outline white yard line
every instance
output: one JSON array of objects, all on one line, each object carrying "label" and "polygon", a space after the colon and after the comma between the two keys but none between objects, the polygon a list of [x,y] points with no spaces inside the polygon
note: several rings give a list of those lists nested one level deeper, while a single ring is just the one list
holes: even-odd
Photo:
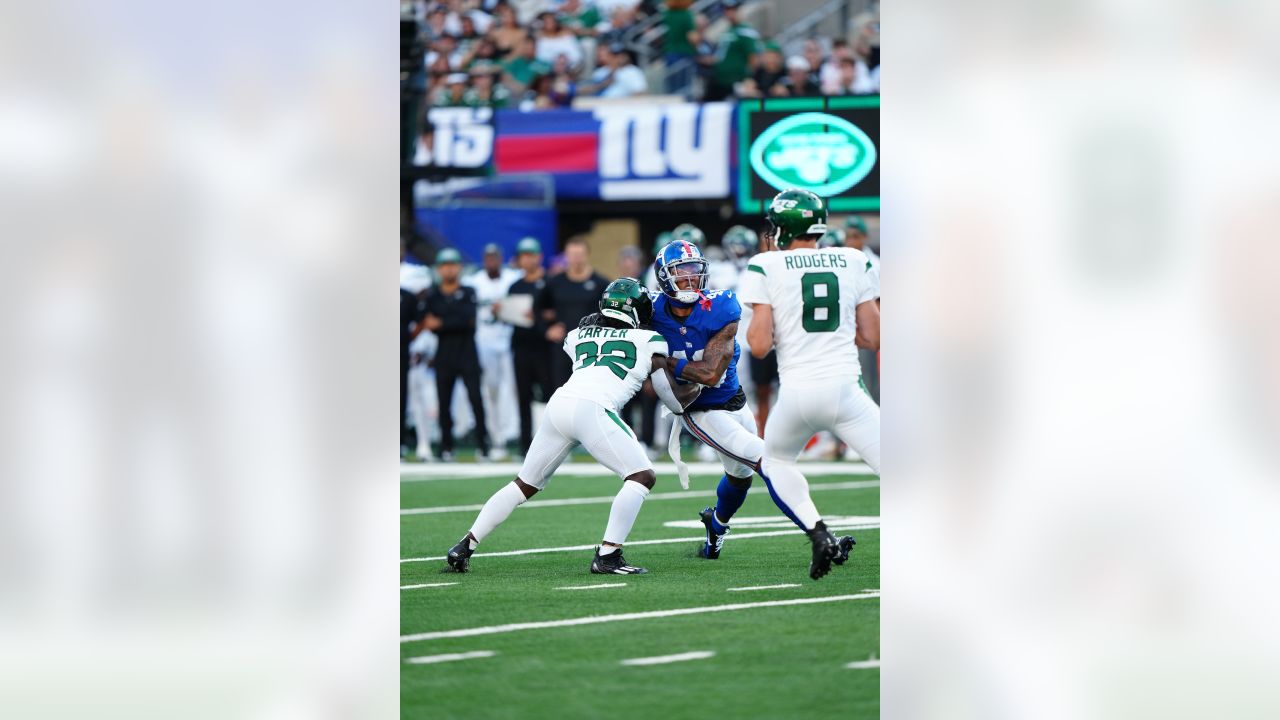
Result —
[{"label": "white yard line", "polygon": [[754,586],[731,588],[726,590],[732,592],[737,591],[748,591],[761,590],[778,589],[800,587],[800,584],[796,583],[784,583],[786,584],[781,584],[761,586]]},{"label": "white yard line", "polygon": [[835,602],[876,598],[880,597],[879,593],[843,595],[733,604],[607,615],[601,615],[549,621],[518,623],[409,634],[400,636],[401,643],[429,640],[478,636],[514,632],[524,630],[554,628],[709,613],[732,611],[760,608]]},{"label": "white yard line", "polygon": [[411,664],[431,664],[470,659],[493,657],[496,653],[493,651],[473,651],[469,652],[415,657],[405,659],[404,662]]},{"label": "white yard line", "polygon": [[[515,476],[522,466],[517,463],[401,463],[400,468],[401,482],[415,482],[498,476]],[[800,462],[799,469],[808,477],[845,474],[875,474],[864,462]],[[594,462],[574,463],[565,462],[554,474],[558,477],[591,477],[611,474],[606,468]],[[698,462],[689,464],[689,471],[692,476],[711,475],[718,479],[724,469],[719,462],[709,463]],[[673,462],[654,463],[654,470],[660,476],[674,476],[676,472]]]},{"label": "white yard line", "polygon": [[[473,554],[472,558],[491,557],[504,557],[534,554],[581,551],[595,549],[599,543],[594,544],[516,550]],[[772,537],[802,534],[798,528],[784,530],[777,530],[749,533],[728,534],[726,540],[738,540],[762,537]],[[637,546],[705,541],[705,534],[694,537],[688,537],[627,541],[627,547]],[[880,523],[872,524],[852,524],[848,525],[834,524],[828,527],[831,531],[846,530],[879,529]],[[408,558],[401,559],[400,563],[431,562],[444,560],[447,556],[432,556],[430,557]]]},{"label": "white yard line", "polygon": [[692,660],[705,659],[715,656],[715,652],[711,651],[693,651],[683,653],[670,655],[640,658],[627,659],[620,661],[620,664],[626,666],[643,666],[664,664]]},{"label": "white yard line", "polygon": [[873,658],[868,660],[851,662],[843,666],[847,669],[865,669],[880,668],[881,662],[879,659]]},{"label": "white yard line", "polygon": [[401,590],[408,590],[426,588],[443,587],[457,585],[459,582],[440,582],[436,583],[431,583],[408,585],[399,586]]},{"label": "white yard line", "polygon": [[[615,495],[581,498],[565,498],[527,501],[521,505],[522,508],[543,507],[556,507],[597,504],[610,504],[616,499]],[[407,508],[399,510],[402,516],[459,512],[478,512],[484,504]],[[865,480],[830,483],[816,483],[809,486],[810,491],[863,489],[880,487],[880,480]],[[717,492],[713,489],[697,490],[651,493],[646,497],[646,501],[684,499],[699,497],[713,497]],[[753,492],[768,493],[761,482],[761,487],[755,488]]]},{"label": "white yard line", "polygon": [[623,587],[628,584],[624,582],[618,583],[608,583],[577,586],[569,586],[554,588],[557,590],[586,590],[600,588],[606,588]]}]

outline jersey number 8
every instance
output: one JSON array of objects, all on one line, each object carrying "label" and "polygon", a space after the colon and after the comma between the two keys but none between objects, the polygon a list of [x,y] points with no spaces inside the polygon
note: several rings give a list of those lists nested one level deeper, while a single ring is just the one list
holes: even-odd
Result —
[{"label": "jersey number 8", "polygon": [[806,273],[801,279],[803,307],[802,326],[805,331],[811,333],[835,331],[839,327],[840,321],[839,303],[840,290],[837,276],[829,271],[819,273]]},{"label": "jersey number 8", "polygon": [[[634,343],[627,341],[612,340],[599,344],[593,341],[586,341],[574,346],[575,363],[581,362],[576,369],[581,369],[591,365],[606,367],[610,370],[620,379],[625,379],[628,370],[634,369],[636,361],[636,351]],[[614,354],[615,351],[620,351],[621,355]]]}]

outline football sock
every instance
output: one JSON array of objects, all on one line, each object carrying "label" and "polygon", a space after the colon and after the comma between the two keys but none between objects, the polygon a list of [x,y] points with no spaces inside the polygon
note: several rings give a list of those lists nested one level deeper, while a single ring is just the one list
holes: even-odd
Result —
[{"label": "football sock", "polygon": [[732,483],[726,473],[722,478],[717,489],[717,501],[712,523],[713,529],[716,533],[722,533],[726,531],[730,520],[741,507],[745,500],[752,478],[746,478],[746,483]]},{"label": "football sock", "polygon": [[620,550],[620,546],[608,545],[602,543],[598,550],[598,554],[602,556],[610,555]]},{"label": "football sock", "polygon": [[779,462],[766,457],[762,464],[763,474],[776,504],[790,519],[806,531],[812,529],[821,518],[810,496],[807,481],[797,467],[795,462]]},{"label": "football sock", "polygon": [[479,542],[509,517],[513,510],[526,500],[525,495],[513,481],[505,485],[492,495],[482,508],[470,530],[471,535]]},{"label": "football sock", "polygon": [[627,538],[637,517],[645,498],[649,493],[649,489],[637,482],[631,481],[624,481],[622,487],[613,501],[603,541],[617,545],[623,545]]}]

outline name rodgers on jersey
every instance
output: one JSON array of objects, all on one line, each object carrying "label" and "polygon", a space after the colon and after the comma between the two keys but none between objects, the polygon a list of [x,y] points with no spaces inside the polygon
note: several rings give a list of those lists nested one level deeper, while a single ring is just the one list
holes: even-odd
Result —
[{"label": "name rodgers on jersey", "polygon": [[843,254],[829,253],[821,253],[817,254],[810,254],[796,255],[788,254],[784,256],[784,260],[786,269],[844,268],[849,267],[846,258]]}]

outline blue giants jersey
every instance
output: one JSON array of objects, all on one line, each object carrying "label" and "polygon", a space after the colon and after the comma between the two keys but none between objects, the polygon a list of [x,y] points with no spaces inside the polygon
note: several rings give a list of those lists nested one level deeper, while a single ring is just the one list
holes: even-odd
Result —
[{"label": "blue giants jersey", "polygon": [[[695,303],[692,312],[683,323],[670,313],[670,299],[658,292],[654,297],[653,329],[660,333],[667,342],[671,357],[689,360],[702,360],[705,348],[712,337],[727,325],[740,320],[741,308],[734,291],[707,291],[703,294],[710,302],[710,309],[704,309],[702,302]],[[705,388],[689,409],[698,409],[722,404],[738,393],[739,385],[736,368],[741,351],[735,339],[732,358],[718,385]],[[681,380],[682,385],[689,382]]]}]

